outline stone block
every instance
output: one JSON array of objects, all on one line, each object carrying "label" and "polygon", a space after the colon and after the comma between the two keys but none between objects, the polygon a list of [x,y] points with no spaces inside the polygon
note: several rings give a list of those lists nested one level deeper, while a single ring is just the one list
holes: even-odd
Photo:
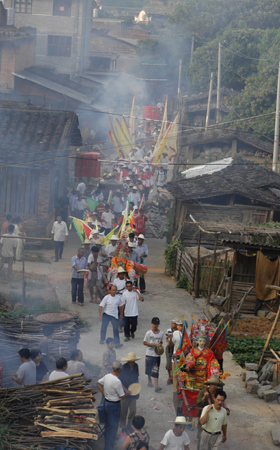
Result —
[{"label": "stone block", "polygon": [[279,396],[280,394],[280,384],[278,385],[277,386],[273,388],[277,393]]},{"label": "stone block", "polygon": [[279,446],[280,446],[280,432],[278,424],[274,424],[272,425],[271,426],[270,431],[273,442],[274,445]]},{"label": "stone block", "polygon": [[254,363],[245,363],[246,370],[251,371],[256,371],[256,373],[259,369],[259,368],[258,364]]},{"label": "stone block", "polygon": [[268,313],[266,317],[266,318],[272,322],[274,321],[276,314],[277,313],[275,313],[271,311],[271,312]]},{"label": "stone block", "polygon": [[268,312],[269,311],[264,310],[260,310],[257,312],[257,316],[260,317],[266,317],[266,316]]},{"label": "stone block", "polygon": [[272,386],[270,385],[263,385],[265,386],[261,386],[258,391],[257,393],[259,398],[264,398],[264,394],[263,396],[264,391],[269,390],[273,389],[272,388]]},{"label": "stone block", "polygon": [[276,391],[273,389],[268,389],[263,392],[263,397],[266,402],[271,402],[276,400],[276,401],[278,400],[278,396]]},{"label": "stone block", "polygon": [[253,381],[253,380],[257,380],[258,378],[258,376],[256,372],[254,371],[247,371],[246,374],[246,382]]},{"label": "stone block", "polygon": [[259,391],[260,386],[257,380],[253,380],[248,382],[247,383],[247,388],[246,386],[247,393],[252,394],[258,394],[258,389]]},{"label": "stone block", "polygon": [[241,379],[244,383],[246,380],[246,370],[244,369],[242,369],[241,375]]},{"label": "stone block", "polygon": [[273,363],[270,361],[268,361],[263,367],[260,372],[259,375],[259,381],[266,381],[270,378],[272,370],[273,370]]}]

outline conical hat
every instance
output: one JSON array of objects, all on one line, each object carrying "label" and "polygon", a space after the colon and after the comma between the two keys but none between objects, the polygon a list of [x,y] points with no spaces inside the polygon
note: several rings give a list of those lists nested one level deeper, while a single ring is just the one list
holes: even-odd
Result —
[{"label": "conical hat", "polygon": [[138,383],[135,383],[131,384],[128,388],[129,392],[130,391],[132,396],[135,396],[139,394],[141,390],[141,385]]}]

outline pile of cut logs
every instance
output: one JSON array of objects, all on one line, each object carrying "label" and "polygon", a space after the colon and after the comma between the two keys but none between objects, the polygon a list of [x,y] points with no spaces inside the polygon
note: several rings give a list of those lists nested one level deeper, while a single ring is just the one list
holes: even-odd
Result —
[{"label": "pile of cut logs", "polygon": [[91,380],[86,380],[81,373],[60,379],[33,385],[18,388],[0,389],[0,411],[5,412],[0,414],[0,424],[9,429],[9,434],[5,448],[26,450],[31,448],[35,444],[42,450],[46,450],[53,446],[58,447],[64,445],[81,450],[88,449],[90,441],[98,439],[98,425],[96,421],[97,410],[93,406],[95,390],[87,387]]},{"label": "pile of cut logs", "polygon": [[[20,349],[25,347],[30,349],[37,348],[39,343],[43,336],[42,331],[44,324],[35,321],[31,315],[18,314],[11,310],[5,308],[5,310],[0,312],[0,346],[1,362],[4,368],[3,387],[8,387],[14,385],[10,378],[17,370],[20,362],[17,354]],[[77,319],[73,318],[73,320],[65,323],[60,323],[52,324],[54,328],[54,335],[49,343],[50,355],[57,359],[62,356],[69,360],[72,351],[77,348],[80,337],[79,327],[77,323]]]},{"label": "pile of cut logs", "polygon": [[169,221],[166,215],[172,207],[173,197],[166,189],[162,188],[158,188],[159,192],[154,196],[149,199],[144,205],[145,214],[148,218],[148,222],[145,233],[145,237],[151,237],[162,238],[168,230],[169,226]]}]

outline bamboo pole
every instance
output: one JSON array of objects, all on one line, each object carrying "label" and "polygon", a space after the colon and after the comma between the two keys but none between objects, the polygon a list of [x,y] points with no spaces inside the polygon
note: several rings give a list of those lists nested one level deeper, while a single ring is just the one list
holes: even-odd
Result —
[{"label": "bamboo pole", "polygon": [[211,273],[209,286],[208,291],[207,303],[209,303],[210,297],[211,297],[212,289],[213,278],[215,266],[216,260],[217,245],[218,241],[218,235],[216,232],[215,237],[215,244],[214,248],[213,261],[211,269]]}]

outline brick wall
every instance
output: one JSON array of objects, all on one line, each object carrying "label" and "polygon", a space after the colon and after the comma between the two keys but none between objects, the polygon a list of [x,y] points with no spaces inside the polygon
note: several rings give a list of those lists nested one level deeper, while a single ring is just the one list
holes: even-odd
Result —
[{"label": "brick wall", "polygon": [[136,49],[132,46],[124,42],[117,40],[111,38],[105,35],[98,35],[94,33],[91,33],[90,50],[92,52],[118,53],[120,56],[116,62],[118,70],[129,73],[131,72],[131,67],[137,58]]}]

